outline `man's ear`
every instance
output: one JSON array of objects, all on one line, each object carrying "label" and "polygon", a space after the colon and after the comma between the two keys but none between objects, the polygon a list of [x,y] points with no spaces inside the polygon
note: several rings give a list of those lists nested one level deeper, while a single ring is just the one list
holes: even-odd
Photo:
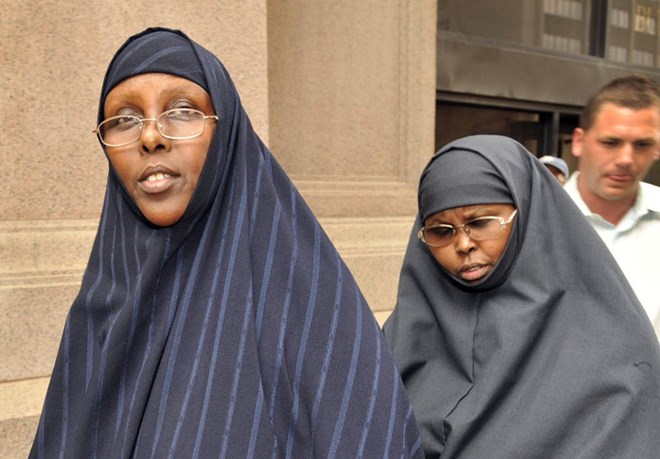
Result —
[{"label": "man's ear", "polygon": [[[574,129],[572,137],[571,150],[573,156],[578,158],[582,156],[583,143],[585,134],[585,131],[581,128],[578,127]],[[655,153],[660,153],[659,151]]]}]

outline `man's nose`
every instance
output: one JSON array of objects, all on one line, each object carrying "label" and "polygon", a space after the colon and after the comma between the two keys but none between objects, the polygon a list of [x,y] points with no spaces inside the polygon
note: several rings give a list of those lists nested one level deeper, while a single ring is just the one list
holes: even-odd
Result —
[{"label": "man's nose", "polygon": [[621,147],[617,153],[616,158],[616,163],[619,165],[628,165],[633,162],[634,154],[634,147],[631,143],[625,142]]}]

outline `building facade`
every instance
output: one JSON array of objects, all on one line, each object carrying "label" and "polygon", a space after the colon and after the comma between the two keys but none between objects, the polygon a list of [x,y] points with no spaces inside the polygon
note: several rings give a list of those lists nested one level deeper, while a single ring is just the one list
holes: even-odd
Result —
[{"label": "building facade", "polygon": [[[642,74],[660,82],[660,36],[658,28],[660,17],[660,3],[656,0],[473,0],[438,0],[436,148],[456,138],[475,133],[487,133],[507,135],[517,139],[538,156],[553,155],[562,157],[574,171],[577,163],[570,153],[571,133],[578,123],[579,113],[587,98],[595,89],[614,78],[632,73]],[[646,180],[660,185],[660,164],[656,163]]]},{"label": "building facade", "polygon": [[[582,104],[593,89],[614,77],[638,71],[659,80],[658,1],[592,0],[333,0],[236,0],[145,3],[92,0],[84,3],[10,0],[4,4],[0,33],[0,124],[5,132],[0,138],[0,409],[0,458],[25,457],[32,441],[68,308],[76,295],[95,233],[104,193],[108,165],[92,132],[104,70],[114,52],[127,37],[152,25],[179,28],[217,54],[232,74],[254,127],[295,182],[355,276],[379,322],[383,322],[395,304],[399,270],[416,211],[416,190],[420,171],[437,148],[455,138],[474,133],[499,133],[517,138],[536,154],[559,154],[574,168],[568,142]],[[658,166],[649,177],[658,184]]]},{"label": "building facade", "polygon": [[157,4],[124,1],[104,2],[4,1],[0,30],[0,124],[5,132],[0,138],[0,355],[0,458],[24,458],[29,451],[68,309],[76,296],[96,230],[109,169],[93,132],[102,77],[114,52],[129,36],[153,25],[179,28],[219,56],[232,75],[255,129],[296,183],[359,282],[377,318],[382,322],[394,304],[399,268],[415,212],[416,182],[423,164],[433,152],[435,72],[436,0],[359,1],[279,0],[162,1]]}]

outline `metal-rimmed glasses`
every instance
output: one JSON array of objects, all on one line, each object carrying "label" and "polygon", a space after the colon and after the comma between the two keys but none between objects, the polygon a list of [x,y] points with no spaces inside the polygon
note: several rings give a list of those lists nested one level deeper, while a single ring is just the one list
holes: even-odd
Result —
[{"label": "metal-rimmed glasses", "polygon": [[462,229],[471,239],[480,241],[497,238],[503,231],[507,224],[512,222],[517,212],[517,208],[507,220],[498,216],[485,216],[476,218],[459,226],[454,226],[447,224],[440,224],[422,227],[418,233],[418,238],[427,245],[433,247],[442,247],[450,244],[453,240],[458,230]]},{"label": "metal-rimmed glasses", "polygon": [[133,115],[119,115],[111,117],[101,122],[93,132],[97,134],[103,144],[110,147],[120,147],[137,141],[141,136],[146,121],[155,121],[158,131],[163,137],[173,140],[185,140],[198,137],[204,132],[206,119],[218,120],[218,115],[206,115],[198,110],[186,108],[177,108],[163,112],[156,118],[143,118]]}]

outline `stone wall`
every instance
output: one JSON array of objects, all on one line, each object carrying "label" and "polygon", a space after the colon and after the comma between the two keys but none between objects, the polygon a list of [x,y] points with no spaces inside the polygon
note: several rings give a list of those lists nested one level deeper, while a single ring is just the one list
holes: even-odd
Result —
[{"label": "stone wall", "polygon": [[415,190],[419,171],[433,151],[436,1],[262,0],[203,0],[150,2],[71,2],[12,0],[3,3],[0,32],[0,125],[5,130],[0,139],[0,355],[0,458],[25,457],[32,441],[68,308],[76,294],[95,234],[105,187],[107,165],[93,132],[102,77],[113,53],[129,36],[151,26],[177,27],[218,55],[232,75],[253,125],[301,190],[359,282],[378,319],[383,322],[394,304],[399,269],[415,211]]}]

